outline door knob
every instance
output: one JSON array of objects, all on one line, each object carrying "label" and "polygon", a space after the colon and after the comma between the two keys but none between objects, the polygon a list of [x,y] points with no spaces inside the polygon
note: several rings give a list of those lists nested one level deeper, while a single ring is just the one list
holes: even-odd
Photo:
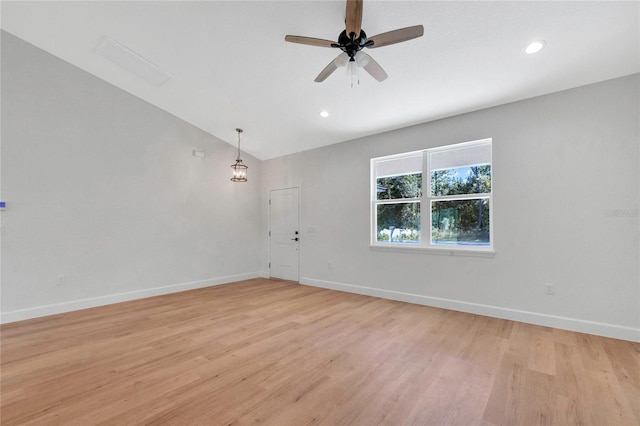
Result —
[{"label": "door knob", "polygon": [[290,240],[296,241],[299,241],[299,238],[297,237]]}]

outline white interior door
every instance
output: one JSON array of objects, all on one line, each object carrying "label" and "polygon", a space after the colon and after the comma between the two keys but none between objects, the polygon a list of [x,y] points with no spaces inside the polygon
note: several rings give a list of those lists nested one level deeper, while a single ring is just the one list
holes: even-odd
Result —
[{"label": "white interior door", "polygon": [[299,188],[289,188],[280,190],[271,190],[270,196],[270,277],[279,278],[299,282]]}]

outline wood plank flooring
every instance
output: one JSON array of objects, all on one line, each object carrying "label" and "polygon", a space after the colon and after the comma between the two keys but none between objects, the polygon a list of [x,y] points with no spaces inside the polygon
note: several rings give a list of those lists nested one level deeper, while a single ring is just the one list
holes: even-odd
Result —
[{"label": "wood plank flooring", "polygon": [[284,281],[258,279],[8,324],[1,327],[1,395],[0,420],[2,425],[250,425],[616,425],[640,425],[640,344],[451,311],[304,286]]}]

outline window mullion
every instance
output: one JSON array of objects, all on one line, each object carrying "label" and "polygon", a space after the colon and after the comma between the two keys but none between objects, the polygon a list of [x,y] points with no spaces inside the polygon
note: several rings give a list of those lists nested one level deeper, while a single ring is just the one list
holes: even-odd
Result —
[{"label": "window mullion", "polygon": [[431,229],[432,217],[430,197],[431,191],[431,177],[428,151],[423,151],[423,188],[421,208],[421,245],[427,246],[431,246]]},{"label": "window mullion", "polygon": [[400,199],[391,199],[375,200],[375,203],[380,205],[387,204],[411,203],[419,202],[422,200],[419,198],[404,198]]},{"label": "window mullion", "polygon": [[438,201],[451,201],[460,200],[483,199],[489,199],[491,195],[490,193],[478,193],[476,194],[463,194],[443,196],[436,196],[430,197],[431,200]]}]

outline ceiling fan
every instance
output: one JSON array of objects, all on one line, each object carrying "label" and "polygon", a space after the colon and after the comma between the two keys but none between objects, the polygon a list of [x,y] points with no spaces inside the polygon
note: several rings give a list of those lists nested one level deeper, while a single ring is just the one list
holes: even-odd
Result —
[{"label": "ceiling fan", "polygon": [[382,67],[370,56],[361,50],[365,48],[377,48],[421,37],[424,33],[423,25],[418,25],[395,30],[368,37],[361,28],[363,8],[363,0],[346,0],[346,16],[345,23],[347,28],[339,34],[337,42],[328,40],[309,37],[290,35],[285,35],[285,41],[295,43],[321,47],[339,48],[343,52],[326,66],[314,80],[316,82],[322,82],[339,67],[346,66],[352,75],[361,67],[379,82],[385,80],[388,76]]}]

